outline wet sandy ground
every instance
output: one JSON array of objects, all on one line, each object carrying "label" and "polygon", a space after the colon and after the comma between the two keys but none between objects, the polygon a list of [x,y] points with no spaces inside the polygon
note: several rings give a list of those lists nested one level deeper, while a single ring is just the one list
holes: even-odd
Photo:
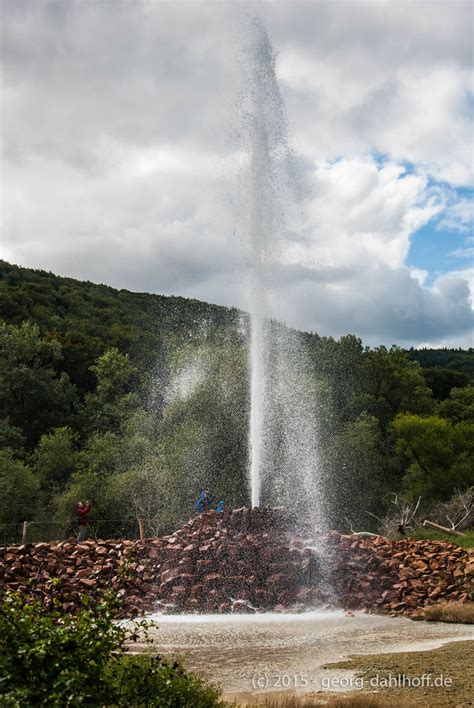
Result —
[{"label": "wet sandy ground", "polygon": [[298,692],[329,690],[351,690],[352,672],[320,669],[325,664],[343,660],[354,654],[372,654],[432,649],[454,639],[474,639],[474,629],[470,626],[414,621],[408,619],[358,613],[348,618],[343,611],[317,611],[300,614],[221,615],[154,615],[147,618],[157,624],[149,633],[153,640],[153,652],[177,654],[185,657],[185,664],[188,669],[197,671],[220,684],[226,697],[294,689]]}]

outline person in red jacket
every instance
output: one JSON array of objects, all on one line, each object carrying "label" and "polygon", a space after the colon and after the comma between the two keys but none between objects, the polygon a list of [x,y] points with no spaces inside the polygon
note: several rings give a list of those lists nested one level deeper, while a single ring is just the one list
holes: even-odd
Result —
[{"label": "person in red jacket", "polygon": [[91,506],[89,502],[84,503],[79,500],[76,507],[76,511],[78,519],[78,530],[77,541],[80,542],[84,541],[86,535],[86,531],[88,522],[88,515],[91,510]]}]

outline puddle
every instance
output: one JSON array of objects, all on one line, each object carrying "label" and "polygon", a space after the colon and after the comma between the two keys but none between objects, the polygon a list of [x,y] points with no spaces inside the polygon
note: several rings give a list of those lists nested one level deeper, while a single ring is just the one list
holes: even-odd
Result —
[{"label": "puddle", "polygon": [[[314,611],[300,614],[217,615],[153,615],[146,618],[157,625],[149,632],[154,641],[153,650],[159,653],[171,653],[184,655],[187,669],[196,671],[219,683],[226,695],[287,690],[308,691],[335,690],[335,686],[328,686],[329,678],[336,675],[336,671],[320,669],[324,664],[345,659],[354,654],[373,654],[432,649],[452,640],[474,639],[474,629],[466,625],[431,623],[360,613],[348,618],[343,611]],[[339,690],[349,690],[344,684],[344,677],[349,681],[354,676],[352,672],[337,672]],[[136,649],[145,649],[145,645],[137,645]]]}]

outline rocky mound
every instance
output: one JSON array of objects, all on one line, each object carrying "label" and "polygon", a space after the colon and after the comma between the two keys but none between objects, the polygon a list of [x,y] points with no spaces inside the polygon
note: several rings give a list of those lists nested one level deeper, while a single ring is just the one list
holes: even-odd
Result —
[{"label": "rocky mound", "polygon": [[381,537],[344,536],[333,532],[319,542],[326,549],[322,554],[305,535],[294,535],[289,532],[289,520],[281,510],[244,508],[221,514],[211,511],[193,518],[182,529],[169,536],[145,541],[88,541],[78,544],[72,541],[11,546],[0,550],[3,572],[3,590],[15,590],[40,596],[46,603],[56,599],[66,611],[76,611],[82,592],[99,598],[112,588],[123,598],[124,604],[117,616],[125,617],[160,609],[169,612],[245,612],[261,610],[296,611],[324,604],[352,609],[364,609],[394,613],[413,614],[419,607],[443,600],[466,601],[469,597],[469,577],[474,572],[474,557],[466,550],[447,542],[413,540],[389,541]]},{"label": "rocky mound", "polygon": [[332,566],[332,584],[339,603],[346,608],[371,610],[411,615],[424,606],[442,601],[453,600],[466,602],[472,599],[474,568],[474,554],[472,549],[465,549],[446,541],[416,540],[408,538],[396,541],[391,541],[379,536],[365,537],[350,535],[331,534],[328,543]]}]

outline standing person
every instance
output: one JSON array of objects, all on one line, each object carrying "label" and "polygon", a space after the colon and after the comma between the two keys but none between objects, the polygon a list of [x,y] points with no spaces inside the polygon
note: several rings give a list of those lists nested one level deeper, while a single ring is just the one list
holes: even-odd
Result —
[{"label": "standing person", "polygon": [[209,511],[211,509],[214,498],[210,493],[209,490],[205,490],[204,495],[204,509],[205,511]]},{"label": "standing person", "polygon": [[81,542],[85,539],[88,522],[88,515],[91,510],[91,506],[89,502],[84,503],[79,500],[76,507],[76,511],[78,519],[78,529],[77,542]]},{"label": "standing person", "polygon": [[209,510],[211,507],[213,499],[210,495],[209,490],[202,490],[198,499],[195,504],[195,506],[197,513],[202,513]]}]

